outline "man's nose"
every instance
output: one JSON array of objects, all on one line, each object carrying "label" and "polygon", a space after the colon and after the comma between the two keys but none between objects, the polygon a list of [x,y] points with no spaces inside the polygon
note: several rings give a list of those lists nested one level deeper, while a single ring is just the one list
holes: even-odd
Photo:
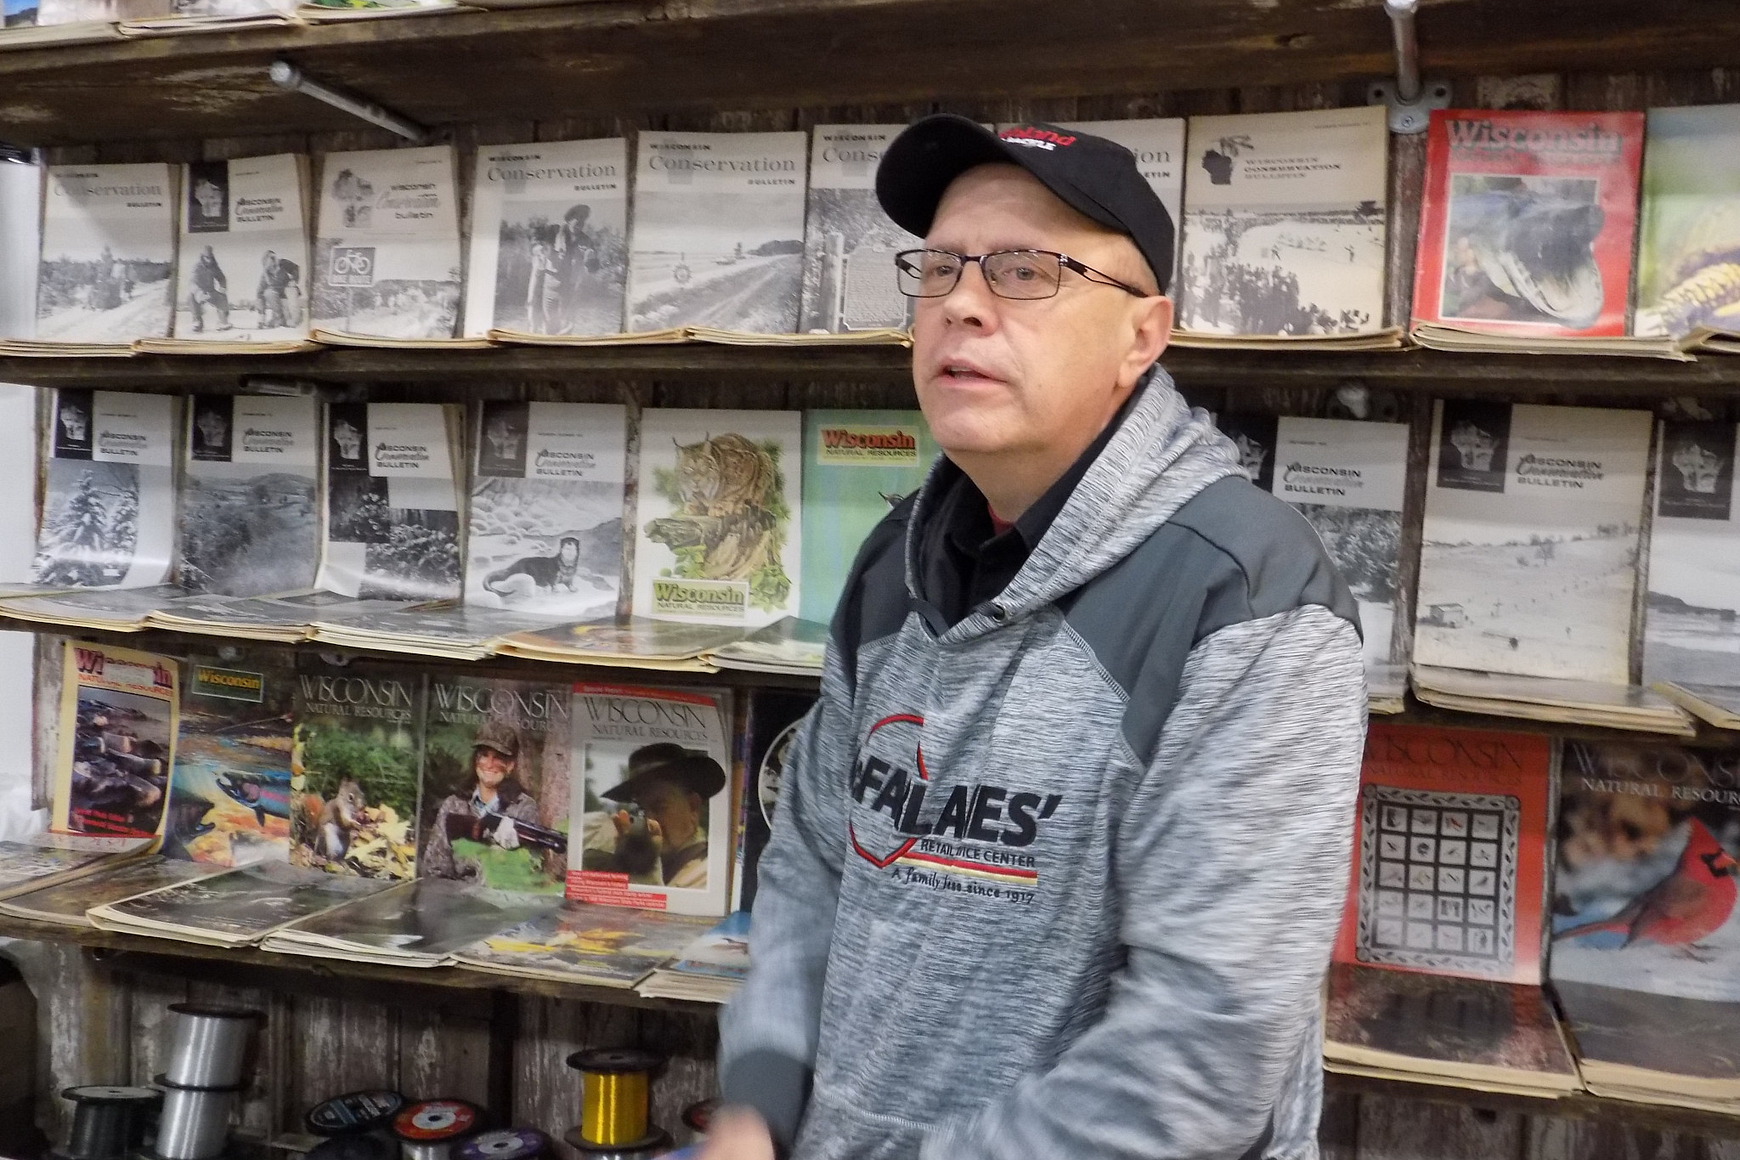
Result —
[{"label": "man's nose", "polygon": [[965,325],[984,327],[994,325],[996,310],[996,295],[992,292],[981,262],[967,262],[956,284],[942,300],[942,307],[948,321]]}]

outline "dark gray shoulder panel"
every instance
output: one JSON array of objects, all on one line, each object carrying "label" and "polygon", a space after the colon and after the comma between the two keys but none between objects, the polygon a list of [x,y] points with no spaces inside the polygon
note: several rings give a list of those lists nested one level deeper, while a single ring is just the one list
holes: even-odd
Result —
[{"label": "dark gray shoulder panel", "polygon": [[905,497],[871,531],[860,548],[849,573],[831,625],[832,644],[840,653],[847,679],[855,682],[857,653],[863,644],[899,632],[911,607],[905,579],[905,549],[907,529],[917,493]]}]

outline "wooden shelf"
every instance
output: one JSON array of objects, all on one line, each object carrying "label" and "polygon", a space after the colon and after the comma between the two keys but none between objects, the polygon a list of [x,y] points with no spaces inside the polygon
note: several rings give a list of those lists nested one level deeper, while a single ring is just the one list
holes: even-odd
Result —
[{"label": "wooden shelf", "polygon": [[[1378,4],[1328,0],[1114,0],[1062,5],[1040,0],[699,0],[675,5],[644,0],[587,0],[561,7],[406,17],[314,27],[220,32],[0,52],[0,137],[30,146],[352,129],[347,115],[271,85],[265,69],[287,55],[314,77],[339,81],[426,124],[589,116],[607,118],[655,110],[826,107],[846,102],[930,105],[956,100],[1080,95],[1085,77],[1103,94],[1368,79],[1394,73],[1389,26]],[[1731,64],[1740,54],[1740,9],[1703,0],[1533,0],[1423,0],[1418,20],[1422,70],[1428,75],[1512,74],[1548,70],[1696,69]]]}]

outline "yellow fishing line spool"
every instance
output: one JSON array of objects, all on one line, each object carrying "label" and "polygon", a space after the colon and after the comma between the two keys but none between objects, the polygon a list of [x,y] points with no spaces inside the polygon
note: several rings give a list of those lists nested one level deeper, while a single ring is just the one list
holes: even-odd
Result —
[{"label": "yellow fishing line spool", "polygon": [[566,1065],[582,1073],[581,1123],[564,1134],[566,1141],[588,1154],[630,1160],[655,1154],[669,1143],[669,1134],[650,1123],[650,1086],[652,1074],[663,1062],[661,1056],[636,1048],[602,1048],[579,1051],[568,1057]]}]

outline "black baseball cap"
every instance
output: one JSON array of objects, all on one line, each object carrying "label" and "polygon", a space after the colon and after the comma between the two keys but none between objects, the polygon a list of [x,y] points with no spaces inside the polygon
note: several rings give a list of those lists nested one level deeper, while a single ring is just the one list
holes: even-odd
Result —
[{"label": "black baseball cap", "polygon": [[935,114],[918,120],[901,132],[884,152],[876,176],[876,192],[883,209],[898,226],[919,237],[928,233],[943,192],[963,172],[986,163],[1012,163],[1027,171],[1064,202],[1093,221],[1129,236],[1154,272],[1160,292],[1165,294],[1173,264],[1175,228],[1170,214],[1139,171],[1133,154],[1121,145],[1101,137],[1040,122],[1018,123],[995,133],[975,121],[954,114]]}]

